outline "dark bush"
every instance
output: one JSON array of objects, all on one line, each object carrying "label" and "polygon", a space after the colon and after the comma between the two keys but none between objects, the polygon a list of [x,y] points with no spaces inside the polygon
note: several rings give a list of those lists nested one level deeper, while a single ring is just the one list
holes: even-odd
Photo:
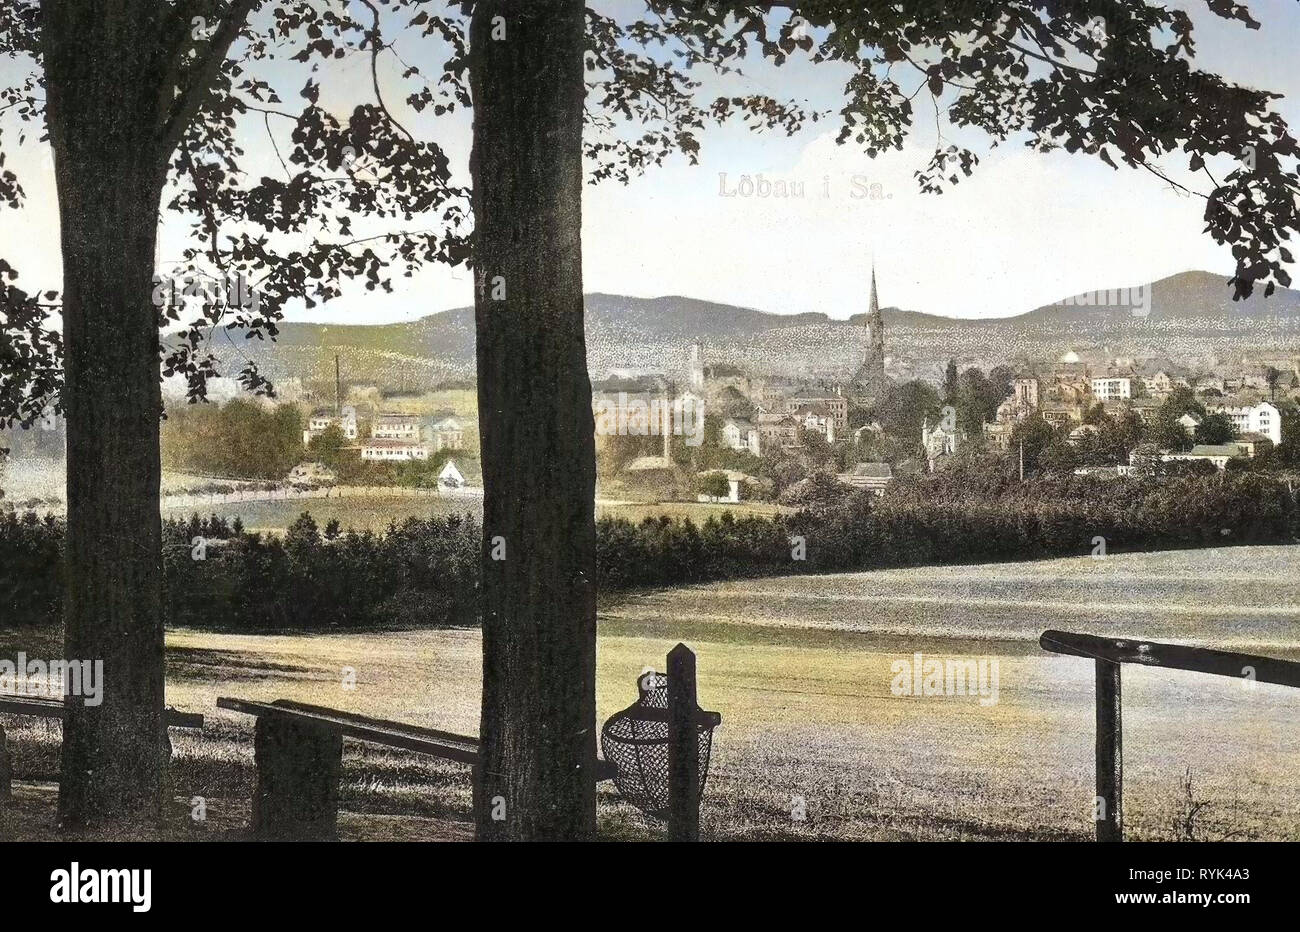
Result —
[{"label": "dark bush", "polygon": [[[1071,476],[1022,482],[994,478],[983,484],[941,474],[898,480],[882,498],[844,490],[839,501],[772,518],[723,513],[700,524],[663,516],[638,523],[606,517],[597,523],[598,583],[602,591],[696,583],[729,578],[916,565],[1003,561],[1092,553],[1095,537],[1105,537],[1107,552],[1295,541],[1297,501],[1285,482],[1254,471],[1200,476],[1113,480]],[[306,512],[280,537],[252,534],[216,516],[163,523],[167,621],[171,625],[248,630],[358,628],[396,625],[475,625],[481,529],[472,516],[409,518],[380,534],[320,528]],[[0,592],[6,625],[57,625],[62,595],[62,521],[30,513],[0,515]]]}]

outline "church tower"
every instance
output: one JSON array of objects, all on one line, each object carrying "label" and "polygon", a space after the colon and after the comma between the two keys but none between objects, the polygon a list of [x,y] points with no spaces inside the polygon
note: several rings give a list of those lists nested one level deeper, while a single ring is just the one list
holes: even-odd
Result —
[{"label": "church tower", "polygon": [[867,326],[869,331],[869,345],[865,358],[854,379],[855,386],[864,389],[874,388],[884,380],[884,360],[885,356],[883,319],[879,305],[874,267],[874,262],[872,266]]}]

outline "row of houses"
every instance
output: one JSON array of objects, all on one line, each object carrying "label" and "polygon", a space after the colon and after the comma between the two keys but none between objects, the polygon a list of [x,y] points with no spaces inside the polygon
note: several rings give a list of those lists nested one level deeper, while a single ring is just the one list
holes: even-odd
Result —
[{"label": "row of houses", "polygon": [[829,393],[797,393],[785,398],[779,409],[771,409],[764,405],[757,406],[754,418],[727,418],[722,425],[722,445],[729,449],[749,452],[756,456],[778,449],[792,451],[802,446],[804,434],[816,434],[832,445],[848,436],[848,398],[840,391]]},{"label": "row of houses", "polygon": [[332,426],[337,426],[346,440],[356,444],[348,448],[358,450],[361,460],[377,462],[423,461],[444,450],[460,450],[464,448],[465,427],[455,416],[442,417],[429,423],[417,415],[384,412],[373,419],[370,426],[370,437],[359,439],[358,419],[355,408],[346,405],[337,416],[323,410],[313,413],[303,434],[303,445],[307,446]]},{"label": "row of houses", "polygon": [[726,418],[722,425],[721,442],[724,447],[758,456],[776,449],[791,451],[802,447],[804,432],[820,436],[828,443],[835,443],[841,435],[837,430],[835,414],[821,405],[802,404],[787,412],[768,412],[759,410],[754,419],[742,418]]},{"label": "row of houses", "polygon": [[1147,446],[1137,448],[1129,453],[1129,463],[1115,466],[1082,466],[1073,470],[1076,475],[1106,478],[1122,477],[1140,473],[1150,464],[1157,462],[1208,462],[1221,471],[1226,469],[1229,462],[1240,459],[1248,459],[1257,455],[1260,451],[1259,441],[1240,439],[1226,444],[1196,444],[1190,450],[1174,452],[1161,450]]},{"label": "row of houses", "polygon": [[[1076,439],[1086,432],[1083,418],[1090,406],[1099,401],[1109,409],[1133,411],[1145,423],[1152,423],[1164,400],[1150,395],[1134,396],[1132,379],[1128,377],[1102,377],[1092,379],[1086,390],[1067,400],[1040,400],[1040,388],[1037,378],[1020,378],[1013,382],[1011,395],[998,407],[994,422],[983,424],[983,432],[992,447],[1007,451],[1015,424],[1036,412],[1055,426],[1077,425],[1071,433]],[[1208,414],[1224,414],[1232,423],[1235,434],[1247,439],[1256,434],[1276,445],[1281,443],[1281,417],[1278,408],[1270,402],[1224,398],[1204,398],[1203,405]],[[1190,435],[1201,419],[1189,413],[1179,421]]]}]

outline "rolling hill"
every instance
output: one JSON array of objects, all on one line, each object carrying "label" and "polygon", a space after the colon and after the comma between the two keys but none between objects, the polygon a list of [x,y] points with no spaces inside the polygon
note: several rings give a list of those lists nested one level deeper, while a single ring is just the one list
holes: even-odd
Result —
[{"label": "rolling hill", "polygon": [[[1224,275],[1192,270],[1150,284],[1150,315],[1137,317],[1130,306],[1086,306],[1055,302],[1012,317],[965,319],[896,308],[884,308],[887,348],[900,372],[926,373],[953,356],[964,364],[992,365],[1012,359],[1053,357],[1069,349],[1164,355],[1176,359],[1203,361],[1244,351],[1289,352],[1300,317],[1300,290],[1282,289],[1266,300],[1259,291],[1247,301],[1233,302]],[[784,315],[679,296],[641,298],[593,292],[586,299],[589,366],[598,375],[613,367],[682,369],[691,341],[702,340],[708,358],[778,375],[841,378],[851,373],[867,347],[862,315],[841,322],[819,313]],[[347,380],[409,390],[474,375],[474,329],[472,308],[457,308],[405,323],[364,326],[284,323],[277,343],[245,342],[249,354],[273,380],[297,376],[306,380],[331,378],[334,353],[341,355]],[[242,347],[223,344],[214,348],[227,365],[235,362]]]}]

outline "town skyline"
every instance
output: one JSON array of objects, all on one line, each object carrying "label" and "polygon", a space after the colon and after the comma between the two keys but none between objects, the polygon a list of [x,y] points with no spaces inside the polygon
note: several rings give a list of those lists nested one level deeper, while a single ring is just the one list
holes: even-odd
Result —
[{"label": "town skyline", "polygon": [[[652,298],[677,294],[786,314],[825,310],[835,320],[858,314],[873,257],[880,269],[885,306],[970,318],[993,318],[1028,310],[1092,288],[1133,286],[1194,268],[1232,275],[1231,251],[1203,234],[1203,202],[1140,170],[1108,168],[1091,156],[1027,149],[1016,136],[994,149],[959,128],[945,126],[941,138],[920,110],[901,148],[869,159],[855,145],[836,145],[835,118],[809,123],[792,135],[750,132],[744,125],[712,126],[702,132],[697,165],[677,156],[625,185],[607,183],[583,188],[584,291]],[[1277,92],[1276,110],[1292,124],[1300,123],[1300,76],[1276,64],[1286,59],[1286,38],[1300,27],[1300,10],[1280,3],[1254,11],[1264,27],[1255,31],[1211,15],[1198,3],[1176,2],[1195,22],[1204,64],[1236,82]],[[46,147],[34,132],[24,144],[6,147],[7,165],[23,183],[29,199],[0,226],[0,245],[32,292],[54,287],[62,280],[53,174]],[[473,304],[470,270],[437,265],[395,282],[393,294],[368,293],[360,284],[343,283],[343,297],[308,311],[295,299],[286,308],[285,320],[337,324],[395,323]],[[843,94],[842,75],[794,57],[780,68],[754,60],[743,75],[702,75],[700,98],[772,90],[833,115]],[[444,147],[457,183],[467,183],[471,127],[467,112],[439,118],[398,106],[403,122]],[[921,194],[913,177],[939,145],[969,145],[981,158],[972,175],[939,195]],[[362,56],[329,65],[320,75],[321,105],[344,116],[352,86],[369,80],[368,61]],[[191,231],[179,217],[164,217],[160,231],[157,268],[165,274],[182,253]],[[276,176],[280,164],[260,118],[239,134],[257,170]],[[1200,189],[1184,157],[1164,159],[1159,168],[1173,180]],[[378,80],[399,100],[401,66],[395,60],[382,63]],[[759,178],[785,187],[788,196],[759,195]],[[635,4],[610,0],[592,6],[626,14]],[[1217,178],[1234,165],[1218,158],[1206,164]],[[0,81],[21,70],[22,63],[0,62]],[[366,233],[385,230],[383,222],[371,222]],[[297,86],[280,88],[285,97],[297,96]],[[285,131],[276,144],[290,145]]]}]

